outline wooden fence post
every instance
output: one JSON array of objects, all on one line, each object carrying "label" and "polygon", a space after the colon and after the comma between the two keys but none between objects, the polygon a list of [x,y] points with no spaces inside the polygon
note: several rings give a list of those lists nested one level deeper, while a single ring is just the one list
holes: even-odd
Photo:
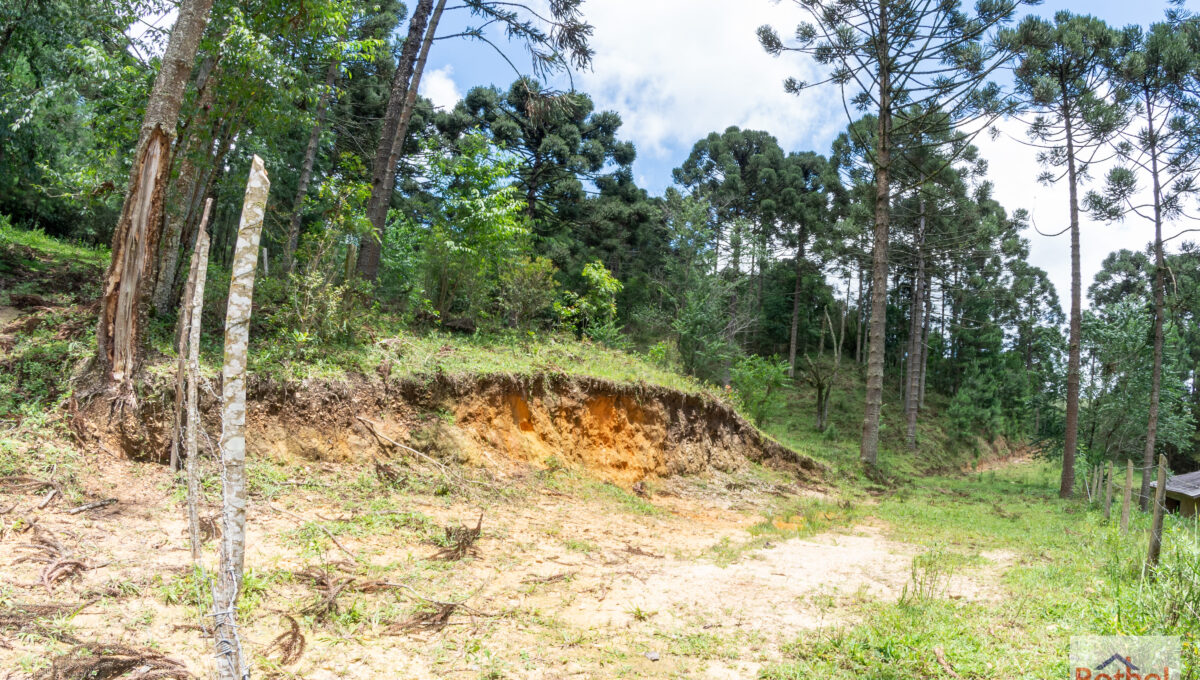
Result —
[{"label": "wooden fence post", "polygon": [[245,516],[247,501],[244,430],[246,417],[245,388],[251,306],[262,226],[270,183],[261,158],[253,156],[231,269],[231,277],[225,330],[223,377],[221,450],[223,469],[223,527],[220,569],[214,590],[218,679],[223,680],[241,680],[249,676],[243,657],[235,619],[237,600],[242,583],[245,549]]},{"label": "wooden fence post", "polygon": [[1105,503],[1104,508],[1106,521],[1111,520],[1111,509],[1113,494],[1113,464],[1109,460],[1107,467],[1105,494]]},{"label": "wooden fence post", "polygon": [[1121,520],[1121,533],[1125,535],[1128,531],[1132,498],[1133,467],[1133,463],[1131,459],[1127,459],[1127,464]]},{"label": "wooden fence post", "polygon": [[1151,571],[1156,567],[1160,557],[1162,542],[1163,520],[1166,480],[1166,469],[1167,461],[1165,455],[1160,455],[1158,468],[1157,485],[1154,496],[1153,517],[1149,548],[1147,558],[1147,567]]},{"label": "wooden fence post", "polygon": [[206,230],[212,202],[210,197],[206,202],[197,234],[186,292],[184,317],[188,322],[182,333],[187,336],[186,409],[186,474],[188,523],[193,563],[199,563],[201,546],[198,511],[199,493],[199,477],[197,468],[199,419],[198,396],[199,362],[199,344],[210,240]]}]

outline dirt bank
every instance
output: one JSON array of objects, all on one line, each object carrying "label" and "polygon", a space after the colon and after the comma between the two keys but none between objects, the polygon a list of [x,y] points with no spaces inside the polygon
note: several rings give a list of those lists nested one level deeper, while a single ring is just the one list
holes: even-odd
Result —
[{"label": "dirt bank", "polygon": [[[708,397],[644,384],[623,384],[600,379],[543,374],[524,376],[499,374],[472,376],[434,375],[418,378],[282,383],[261,379],[252,380],[249,388],[248,443],[251,454],[286,461],[368,462],[396,441],[449,461],[492,467],[570,465],[584,468],[595,477],[627,487],[645,478],[741,469],[750,460],[808,477],[820,475],[823,465],[782,446],[757,430],[726,404]],[[94,402],[85,407],[86,435],[134,459],[165,460],[171,409],[170,390],[165,380],[140,402],[138,411],[116,419],[107,404]],[[204,399],[205,421],[214,438],[219,430],[214,388]]]}]

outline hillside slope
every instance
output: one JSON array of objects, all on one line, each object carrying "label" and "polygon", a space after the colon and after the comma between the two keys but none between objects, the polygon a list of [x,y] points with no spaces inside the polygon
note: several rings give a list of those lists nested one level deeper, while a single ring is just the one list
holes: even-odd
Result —
[{"label": "hillside slope", "polygon": [[[257,676],[281,678],[549,678],[1054,677],[1066,673],[1064,649],[1074,633],[1182,634],[1187,664],[1194,665],[1200,618],[1192,607],[1200,574],[1195,528],[1171,516],[1160,580],[1140,577],[1143,542],[1123,537],[1098,507],[1056,498],[1056,469],[1000,442],[973,440],[947,430],[936,395],[931,401],[918,453],[898,453],[897,432],[884,429],[890,452],[881,475],[866,478],[855,461],[861,377],[850,368],[836,388],[829,430],[813,429],[811,394],[800,386],[786,391],[787,409],[757,429],[740,416],[729,397],[640,357],[560,337],[513,340],[412,333],[396,326],[351,346],[295,349],[273,342],[257,345],[251,368],[249,552],[240,614],[243,638]],[[26,232],[0,231],[0,311],[8,317],[0,334],[0,598],[0,667],[12,678],[82,677],[104,667],[114,676],[146,666],[203,677],[212,667],[211,641],[204,633],[218,514],[220,471],[208,448],[203,456],[205,552],[197,568],[190,560],[182,490],[163,462],[170,403],[169,329],[156,329],[155,352],[137,416],[112,423],[102,404],[77,404],[69,380],[92,351],[94,276],[104,257]],[[218,432],[214,389],[203,399],[209,432]],[[215,380],[217,347],[208,344],[204,371]],[[1149,520],[1135,511],[1134,538]]]}]

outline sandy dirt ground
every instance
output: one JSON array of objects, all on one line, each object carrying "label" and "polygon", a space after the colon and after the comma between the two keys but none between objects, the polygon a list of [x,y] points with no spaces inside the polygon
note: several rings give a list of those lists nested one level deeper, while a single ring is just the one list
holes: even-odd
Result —
[{"label": "sandy dirt ground", "polygon": [[[887,538],[887,526],[874,520],[804,538],[755,538],[748,532],[781,491],[725,475],[657,484],[649,505],[636,507],[588,486],[552,484],[534,474],[494,483],[504,491],[445,495],[379,490],[367,482],[322,488],[320,471],[291,469],[279,496],[253,499],[249,512],[248,588],[242,618],[244,645],[257,666],[256,678],[589,678],[632,677],[745,678],[779,657],[781,647],[808,630],[855,625],[857,603],[899,598],[912,578],[913,558],[921,549]],[[76,642],[115,643],[158,650],[205,678],[213,666],[210,642],[199,629],[204,612],[193,604],[208,597],[189,577],[191,564],[182,502],[163,467],[100,456],[84,476],[83,494],[47,497],[47,489],[0,483],[0,615],[0,667],[12,678],[25,678]],[[999,576],[1011,556],[995,553],[949,580],[946,596],[971,600],[1002,597]],[[482,513],[482,536],[461,560],[438,559],[435,541],[447,526],[473,526]],[[314,612],[310,607],[323,593],[300,574],[321,569],[342,587],[331,612]],[[288,660],[272,642],[291,625],[284,616],[292,616],[306,641],[302,655]],[[439,627],[414,623],[433,603],[462,602]],[[57,614],[14,616],[28,605],[64,605]],[[68,510],[107,497],[117,503],[69,515]],[[78,562],[83,571],[57,579],[66,562]],[[214,564],[215,541],[206,545],[206,564]],[[336,544],[317,526],[336,531]]]}]

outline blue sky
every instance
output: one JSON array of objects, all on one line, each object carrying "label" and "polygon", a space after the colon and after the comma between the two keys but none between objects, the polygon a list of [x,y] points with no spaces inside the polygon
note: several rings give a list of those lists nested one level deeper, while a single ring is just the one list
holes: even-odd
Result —
[{"label": "blue sky", "polygon": [[[787,35],[803,16],[788,0],[777,4],[767,0],[585,0],[582,11],[595,29],[592,44],[596,52],[592,70],[574,74],[575,87],[591,94],[598,108],[618,111],[624,120],[620,135],[638,145],[635,175],[640,185],[657,194],[671,183],[671,170],[681,164],[698,138],[731,125],[770,131],[787,151],[813,150],[824,154],[847,120],[836,88],[816,88],[797,96],[785,94],[780,83],[789,75],[812,81],[818,74],[814,65],[803,56],[773,58],[761,51],[753,29],[769,23]],[[1033,151],[1014,140],[1025,139],[1023,126],[1013,120],[1002,124],[1000,139],[979,141],[1000,201],[1009,209],[1026,208],[1042,232],[1057,232],[1067,223],[1066,187],[1044,187],[1035,182],[1039,171]],[[485,83],[506,87],[517,75],[487,44],[452,40],[438,43],[430,56],[422,91],[439,105],[450,106],[468,88]],[[1164,0],[1080,2],[1058,0],[1030,8],[1029,12],[1049,16],[1062,9],[1095,15],[1113,24],[1148,23],[1162,19],[1167,4]],[[1085,289],[1106,254],[1119,248],[1142,249],[1151,235],[1142,223],[1114,225],[1085,223],[1082,256]],[[1049,271],[1065,306],[1068,299],[1069,269],[1066,240],[1043,238],[1030,230],[1031,262]],[[453,34],[472,21],[460,11],[446,14],[440,34]],[[508,53],[518,68],[527,68],[529,61],[519,46],[509,46]]]}]

